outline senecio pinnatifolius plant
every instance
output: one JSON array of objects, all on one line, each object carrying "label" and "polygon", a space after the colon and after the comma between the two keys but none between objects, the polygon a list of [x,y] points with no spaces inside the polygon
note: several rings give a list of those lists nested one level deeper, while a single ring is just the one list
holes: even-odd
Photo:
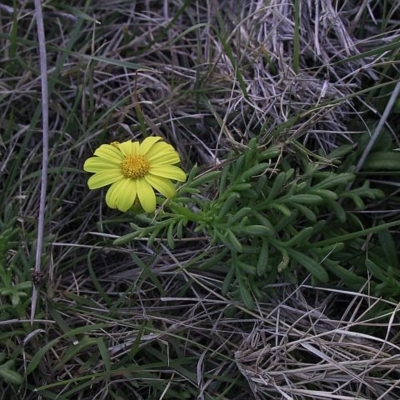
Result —
[{"label": "senecio pinnatifolius plant", "polygon": [[[351,146],[341,146],[328,155],[312,154],[296,141],[287,150],[280,145],[262,149],[254,138],[240,154],[232,152],[223,163],[202,174],[196,166],[188,174],[187,181],[176,192],[171,179],[184,183],[186,176],[178,166],[179,156],[173,148],[157,138],[147,138],[141,144],[129,142],[101,146],[85,164],[85,171],[96,173],[88,181],[90,189],[112,184],[106,195],[107,204],[122,211],[129,210],[136,198],[148,214],[156,209],[156,202],[153,188],[169,199],[157,212],[156,218],[143,213],[132,216],[132,232],[114,241],[115,245],[123,245],[137,238],[147,238],[149,247],[156,241],[165,241],[171,248],[189,235],[207,243],[206,250],[184,267],[222,273],[223,283],[220,291],[234,300],[242,301],[249,309],[254,308],[254,300],[261,300],[274,284],[282,281],[296,283],[310,275],[313,284],[326,284],[335,277],[343,280],[349,288],[358,289],[367,281],[352,271],[351,259],[360,255],[361,242],[354,246],[355,241],[363,241],[366,234],[357,213],[365,208],[364,198],[373,200],[384,196],[380,190],[370,188],[368,180],[359,186],[354,185],[356,176],[349,165],[340,173],[341,159],[352,151]],[[291,167],[290,157],[296,157],[297,171]]]},{"label": "senecio pinnatifolius plant", "polygon": [[172,198],[175,194],[175,188],[170,179],[182,182],[186,181],[186,173],[174,164],[180,163],[180,156],[172,146],[162,141],[162,137],[147,137],[142,143],[129,141],[101,145],[94,153],[94,157],[87,159],[83,167],[85,171],[95,174],[88,179],[88,185],[90,189],[96,189],[106,186],[111,185],[106,194],[106,203],[111,208],[126,212],[138,201],[144,210],[149,213],[154,212],[156,208],[156,202],[155,189],[167,198]]}]

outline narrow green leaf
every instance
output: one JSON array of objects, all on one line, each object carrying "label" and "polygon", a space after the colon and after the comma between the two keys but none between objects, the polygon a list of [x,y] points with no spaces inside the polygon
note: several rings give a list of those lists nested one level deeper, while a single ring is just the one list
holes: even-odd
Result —
[{"label": "narrow green leaf", "polygon": [[244,217],[248,215],[252,212],[252,208],[248,207],[243,207],[245,208],[240,209],[237,213],[230,217],[228,221],[228,225],[232,226],[243,219]]},{"label": "narrow green leaf", "polygon": [[365,208],[365,204],[364,202],[359,195],[352,192],[345,192],[340,195],[341,198],[349,198],[353,201],[355,205],[358,210],[362,210]]},{"label": "narrow green leaf", "polygon": [[290,239],[289,240],[285,242],[281,242],[282,246],[286,248],[290,248],[294,247],[299,244],[306,244],[306,243],[313,233],[314,229],[313,227],[308,227],[303,229]]},{"label": "narrow green leaf", "polygon": [[238,183],[229,187],[229,192],[238,192],[250,190],[249,189],[253,186],[249,183]]},{"label": "narrow green leaf", "polygon": [[49,349],[50,349],[57,344],[59,340],[61,340],[62,336],[55,339],[44,345],[35,353],[34,353],[32,358],[28,365],[28,366],[26,370],[26,375],[28,375],[32,373],[38,366]]},{"label": "narrow green leaf", "polygon": [[231,288],[232,282],[235,275],[235,267],[232,265],[229,269],[227,274],[223,282],[221,290],[222,295],[226,296],[229,292]]},{"label": "narrow green leaf", "polygon": [[241,175],[241,179],[245,180],[245,181],[254,176],[263,173],[268,169],[269,165],[268,163],[261,163],[259,164],[254,166],[246,171]]},{"label": "narrow green leaf", "polygon": [[274,200],[282,188],[286,181],[286,173],[282,171],[275,178],[272,187],[268,193],[267,202]]},{"label": "narrow green leaf", "polygon": [[339,202],[335,201],[329,201],[328,200],[327,205],[334,213],[337,217],[341,223],[345,223],[347,219],[345,210],[344,209]]},{"label": "narrow green leaf", "polygon": [[137,254],[135,251],[131,251],[133,252],[130,252],[130,256],[134,262],[135,266],[136,265],[143,270],[145,275],[149,278],[158,290],[161,296],[165,296],[165,292],[163,286],[157,276],[152,270],[150,266],[144,262],[142,260]]},{"label": "narrow green leaf", "polygon": [[162,230],[162,226],[158,225],[153,225],[153,226],[149,228],[152,228],[152,232],[151,233],[147,240],[147,245],[148,247],[152,247],[156,239],[159,239],[159,235],[161,230]]},{"label": "narrow green leaf", "polygon": [[227,216],[227,215],[230,210],[235,204],[240,197],[239,193],[235,192],[231,193],[230,193],[228,198],[223,202],[223,204],[218,213],[218,219],[221,219]]},{"label": "narrow green leaf", "polygon": [[218,186],[219,193],[220,195],[224,193],[227,189],[228,183],[228,179],[230,172],[230,166],[228,165],[226,165],[222,167],[222,170],[219,179],[219,188]]},{"label": "narrow green leaf", "polygon": [[267,240],[263,238],[261,248],[257,264],[257,275],[261,277],[265,274],[268,268],[269,245]]},{"label": "narrow green leaf", "polygon": [[238,279],[239,289],[240,296],[242,301],[247,309],[252,310],[254,309],[254,300],[246,286],[245,282],[244,282],[240,279]]},{"label": "narrow green leaf", "polygon": [[287,199],[285,199],[285,202],[290,202],[294,203],[307,204],[314,205],[319,204],[323,201],[322,197],[318,195],[308,194],[298,194],[292,196]]},{"label": "narrow green leaf", "polygon": [[334,261],[326,258],[322,261],[328,270],[344,282],[351,287],[355,287],[360,288],[365,284],[366,280],[365,278],[359,276],[345,268],[341,267],[338,261]]},{"label": "narrow green leaf", "polygon": [[273,209],[275,209],[280,212],[287,217],[289,217],[291,216],[291,212],[289,208],[282,204],[272,203],[271,202],[270,207]]},{"label": "narrow green leaf", "polygon": [[349,144],[345,145],[343,145],[337,148],[331,152],[327,155],[327,158],[331,160],[338,159],[342,158],[348,154],[352,151],[353,151],[353,145]]},{"label": "narrow green leaf", "polygon": [[326,178],[321,182],[317,184],[312,188],[315,189],[327,189],[336,187],[340,185],[346,185],[351,182],[355,179],[355,174],[351,173],[347,173],[335,174],[332,173],[329,177]]},{"label": "narrow green leaf", "polygon": [[145,325],[146,327],[146,322],[143,322],[140,326],[138,331],[136,332],[136,336],[134,341],[131,347],[129,354],[132,360],[135,356],[139,350],[142,336],[144,331]]},{"label": "narrow green leaf", "polygon": [[312,222],[316,222],[317,218],[315,213],[307,207],[301,204],[297,203],[293,203],[293,207],[300,211],[308,220]]},{"label": "narrow green leaf", "polygon": [[280,147],[271,147],[273,148],[269,148],[261,152],[260,156],[258,157],[262,160],[267,160],[275,158],[281,155],[282,153],[282,148]]},{"label": "narrow green leaf", "polygon": [[387,279],[387,275],[386,277],[382,270],[382,269],[370,259],[367,258],[365,261],[365,265],[366,265],[368,271],[376,278],[383,282],[385,282]]},{"label": "narrow green leaf", "polygon": [[216,266],[222,261],[229,251],[228,247],[223,249],[219,249],[219,251],[214,255],[208,256],[209,252],[203,252],[199,255],[202,257],[206,259],[200,263],[199,266],[200,269],[203,270],[213,269]]},{"label": "narrow green leaf", "polygon": [[183,238],[183,226],[186,225],[187,221],[184,219],[180,219],[177,225],[176,233],[178,238],[181,239]]},{"label": "narrow green leaf", "polygon": [[109,353],[107,348],[102,337],[101,339],[101,337],[97,339],[97,346],[99,350],[101,356],[104,363],[105,369],[107,372],[111,372],[111,362]]},{"label": "narrow green leaf", "polygon": [[171,222],[169,226],[168,225],[167,234],[167,242],[170,249],[174,249],[175,242],[174,241],[174,232],[175,224]]},{"label": "narrow green leaf", "polygon": [[[70,327],[65,321],[61,315],[51,302],[49,302],[48,305],[48,310],[50,314],[54,320],[57,324],[57,325],[62,331],[65,334],[71,331]],[[71,337],[73,343],[79,343],[78,339],[74,336]]]},{"label": "narrow green leaf", "polygon": [[107,305],[111,306],[113,302],[112,301],[106,292],[97,278],[96,274],[92,265],[92,254],[93,250],[92,249],[88,252],[87,259],[87,263],[89,272],[92,282],[94,285],[99,294]]},{"label": "narrow green leaf", "polygon": [[309,271],[311,275],[312,275],[316,278],[321,282],[325,283],[329,281],[329,277],[326,271],[321,264],[316,261],[310,257],[298,251],[291,249],[287,249],[290,256]]},{"label": "narrow green leaf", "polygon": [[198,176],[191,182],[190,186],[195,188],[205,183],[209,183],[215,180],[221,173],[221,171],[216,170],[212,170],[214,171],[207,172]]},{"label": "narrow green leaf", "polygon": [[121,246],[131,242],[140,235],[140,231],[139,228],[133,232],[130,233],[120,237],[114,240],[113,243],[116,246]]},{"label": "narrow green leaf", "polygon": [[334,201],[338,199],[338,195],[334,192],[326,189],[313,189],[309,191],[310,194],[314,194],[319,196],[323,198],[323,199],[330,200]]},{"label": "narrow green leaf", "polygon": [[225,243],[233,250],[239,253],[243,252],[243,248],[241,244],[237,238],[234,234],[230,229],[227,229],[224,236],[225,240]]},{"label": "narrow green leaf", "polygon": [[11,360],[7,362],[7,363],[0,366],[0,378],[7,383],[15,385],[21,385],[23,382],[23,377],[17,372],[10,368],[14,368],[14,361]]},{"label": "narrow green leaf", "polygon": [[253,215],[257,220],[258,223],[268,228],[272,235],[273,233],[274,235],[275,229],[271,222],[264,216],[260,213],[256,211],[253,211]]},{"label": "narrow green leaf", "polygon": [[376,152],[370,153],[362,167],[362,171],[400,171],[400,152],[390,151],[386,151],[382,152]]},{"label": "narrow green leaf", "polygon": [[273,235],[273,230],[272,233],[268,226],[258,225],[250,225],[248,226],[242,227],[240,228],[240,232],[247,235],[261,236],[268,235]]},{"label": "narrow green leaf", "polygon": [[385,224],[375,226],[372,228],[363,229],[362,231],[355,232],[344,235],[334,237],[334,238],[323,240],[320,242],[312,244],[312,247],[316,246],[320,247],[321,246],[328,246],[340,242],[344,242],[355,239],[360,237],[365,236],[371,233],[376,233],[385,229],[391,228],[394,226],[400,225],[400,221],[395,221],[393,222],[389,222]]},{"label": "narrow green leaf", "polygon": [[256,275],[256,267],[254,267],[254,266],[241,261],[242,260],[237,260],[236,262],[237,268],[239,268],[242,276],[243,273],[244,277],[246,275]]},{"label": "narrow green leaf", "polygon": [[383,253],[387,261],[391,266],[397,270],[399,266],[399,256],[394,239],[389,230],[390,229],[384,229],[378,233],[379,242]]}]

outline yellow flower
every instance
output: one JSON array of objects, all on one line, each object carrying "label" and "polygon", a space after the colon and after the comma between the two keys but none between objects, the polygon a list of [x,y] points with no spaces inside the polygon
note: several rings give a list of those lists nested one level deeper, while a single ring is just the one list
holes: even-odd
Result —
[{"label": "yellow flower", "polygon": [[137,199],[146,212],[154,212],[156,205],[156,200],[154,189],[166,197],[171,198],[175,193],[175,188],[171,180],[183,182],[187,179],[183,170],[174,165],[180,162],[180,156],[172,146],[164,142],[160,142],[161,137],[147,137],[142,143],[129,141],[121,143],[116,142],[101,145],[94,153],[94,157],[90,157],[84,164],[83,169],[88,172],[95,173],[88,179],[88,188],[95,189],[110,185],[106,195],[106,203],[110,208],[117,209],[124,212],[131,208]]}]

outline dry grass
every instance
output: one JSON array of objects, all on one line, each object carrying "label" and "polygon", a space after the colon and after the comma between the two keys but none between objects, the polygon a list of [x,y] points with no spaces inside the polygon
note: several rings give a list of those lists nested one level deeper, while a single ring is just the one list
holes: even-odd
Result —
[{"label": "dry grass", "polygon": [[[240,150],[254,136],[263,144],[280,143],[294,151],[292,140],[297,139],[311,151],[328,151],[343,143],[353,143],[358,132],[371,132],[370,115],[379,120],[381,112],[374,103],[372,86],[387,87],[399,77],[386,78],[398,68],[397,48],[400,35],[400,8],[396,1],[369,1],[357,2],[329,0],[311,1],[150,1],[101,0],[85,3],[78,0],[66,3],[50,2],[43,5],[48,56],[50,143],[42,280],[34,327],[27,323],[30,303],[26,298],[16,307],[8,307],[3,295],[0,319],[7,325],[0,339],[0,347],[24,378],[19,387],[2,380],[2,398],[43,399],[375,399],[388,400],[400,398],[397,304],[357,293],[301,285],[296,288],[282,282],[252,312],[220,293],[225,271],[212,261],[222,249],[198,238],[191,230],[172,252],[160,241],[151,248],[139,240],[127,246],[114,247],[113,239],[129,232],[131,217],[107,209],[98,193],[89,193],[86,184],[87,176],[80,170],[84,160],[100,143],[142,137],[146,134],[160,135],[177,147],[187,171],[197,162],[204,171],[217,166],[231,149]],[[34,262],[41,175],[42,139],[40,124],[40,75],[33,2],[27,1],[0,6],[0,45],[3,55],[0,64],[0,155],[2,246],[7,249],[5,260],[15,283],[29,281]],[[9,241],[5,233],[8,228],[16,232]],[[388,123],[388,131],[397,136]],[[392,199],[397,208],[397,194]]]},{"label": "dry grass", "polygon": [[[399,391],[398,358],[399,348],[396,341],[387,340],[394,335],[398,323],[393,323],[397,318],[397,305],[392,303],[394,311],[386,314],[382,323],[380,318],[365,318],[372,302],[379,303],[379,299],[338,290],[319,290],[316,298],[311,302],[305,298],[313,294],[315,289],[305,286],[286,294],[284,301],[272,302],[269,309],[263,310],[264,321],[256,323],[253,330],[246,339],[235,356],[240,371],[245,375],[256,398],[262,399],[277,398],[278,394],[284,399],[397,399]],[[375,335],[368,334],[372,327],[375,331]],[[344,304],[346,308],[339,308],[340,304]]]}]

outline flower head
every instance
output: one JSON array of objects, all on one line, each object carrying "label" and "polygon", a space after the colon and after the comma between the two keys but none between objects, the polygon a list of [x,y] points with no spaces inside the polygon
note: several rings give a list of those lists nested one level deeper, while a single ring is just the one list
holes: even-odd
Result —
[{"label": "flower head", "polygon": [[116,142],[101,145],[94,153],[94,157],[90,157],[84,164],[83,169],[88,172],[95,173],[88,179],[88,188],[95,189],[110,185],[106,195],[106,202],[109,207],[125,212],[132,207],[135,201],[139,201],[145,212],[153,212],[156,207],[156,199],[154,189],[169,199],[175,195],[175,189],[171,180],[183,182],[187,179],[183,170],[176,166],[180,161],[179,155],[172,146],[162,141],[162,137],[147,137],[142,143],[129,141],[121,143]]}]

